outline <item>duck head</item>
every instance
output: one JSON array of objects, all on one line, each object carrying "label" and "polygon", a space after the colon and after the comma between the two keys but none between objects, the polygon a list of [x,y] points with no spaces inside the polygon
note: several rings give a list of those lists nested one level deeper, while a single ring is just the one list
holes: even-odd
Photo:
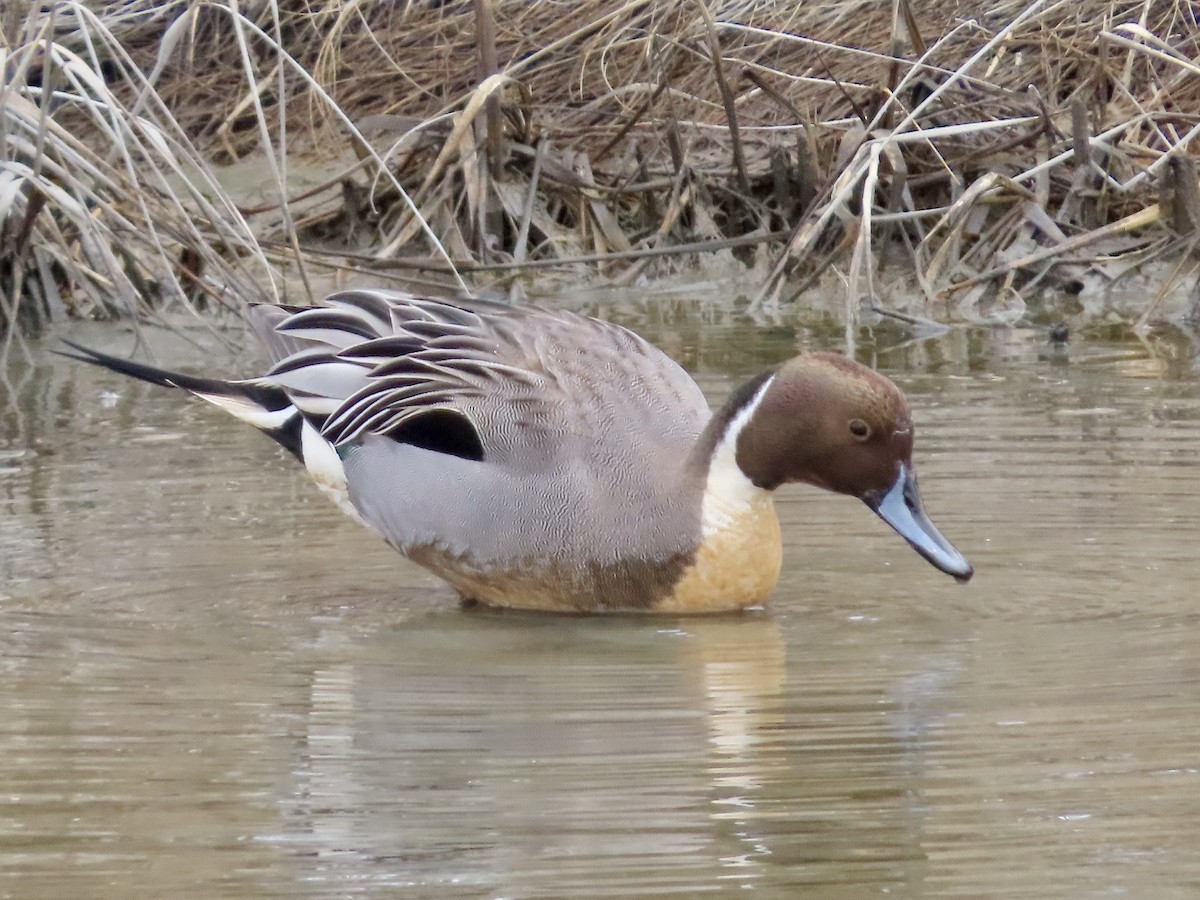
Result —
[{"label": "duck head", "polygon": [[908,403],[900,389],[886,377],[844,356],[815,352],[791,359],[760,385],[749,403],[755,405],[736,439],[736,463],[747,478],[758,487],[771,490],[786,482],[800,482],[859,498],[934,566],[961,581],[970,580],[974,569],[937,529],[924,512],[911,459],[914,431]]}]

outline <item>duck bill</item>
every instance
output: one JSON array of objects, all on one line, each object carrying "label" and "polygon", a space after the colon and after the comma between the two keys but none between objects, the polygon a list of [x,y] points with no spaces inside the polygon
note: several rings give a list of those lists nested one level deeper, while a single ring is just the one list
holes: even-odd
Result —
[{"label": "duck bill", "polygon": [[883,493],[874,492],[863,497],[864,502],[897,532],[922,556],[937,568],[961,582],[967,582],[973,575],[973,569],[966,559],[936,528],[925,513],[918,489],[915,475],[910,465],[904,464],[892,486]]}]

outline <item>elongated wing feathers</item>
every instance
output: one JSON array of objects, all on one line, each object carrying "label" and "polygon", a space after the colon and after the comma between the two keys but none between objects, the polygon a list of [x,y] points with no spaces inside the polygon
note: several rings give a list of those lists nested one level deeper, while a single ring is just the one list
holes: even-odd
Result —
[{"label": "elongated wing feathers", "polygon": [[695,383],[667,356],[625,328],[571,313],[477,302],[451,303],[391,291],[365,290],[332,295],[321,308],[297,309],[262,306],[250,310],[251,324],[275,363],[257,382],[283,391],[335,446],[372,434],[386,434],[402,441],[414,433],[429,441],[429,427],[414,427],[414,420],[425,415],[443,431],[455,415],[462,420],[448,430],[456,447],[463,444],[467,430],[474,431],[483,458],[543,467],[553,454],[578,455],[581,444],[613,448],[614,464],[645,450],[638,442],[665,443],[672,452],[689,446],[708,416],[707,405]]}]

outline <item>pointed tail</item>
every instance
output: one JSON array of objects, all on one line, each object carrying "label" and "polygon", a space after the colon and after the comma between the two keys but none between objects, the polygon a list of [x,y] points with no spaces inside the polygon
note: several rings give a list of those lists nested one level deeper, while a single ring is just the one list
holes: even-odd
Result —
[{"label": "pointed tail", "polygon": [[215,405],[264,432],[304,463],[302,433],[303,417],[281,388],[251,380],[228,381],[178,373],[103,353],[65,339],[64,343],[75,352],[55,351],[60,355],[108,369],[133,378],[161,386],[183,389]]}]

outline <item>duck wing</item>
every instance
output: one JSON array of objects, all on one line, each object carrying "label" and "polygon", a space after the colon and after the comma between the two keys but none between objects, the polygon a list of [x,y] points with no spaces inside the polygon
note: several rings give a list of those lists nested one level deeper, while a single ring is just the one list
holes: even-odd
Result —
[{"label": "duck wing", "polygon": [[274,360],[273,368],[257,382],[281,389],[335,448],[375,435],[459,457],[537,470],[561,457],[585,454],[619,465],[635,463],[648,452],[686,453],[708,419],[710,409],[696,384],[672,359],[626,328],[569,312],[478,302],[451,302],[423,298],[399,291],[365,290],[333,294],[321,307],[302,309],[261,306],[251,309],[251,325]]}]

